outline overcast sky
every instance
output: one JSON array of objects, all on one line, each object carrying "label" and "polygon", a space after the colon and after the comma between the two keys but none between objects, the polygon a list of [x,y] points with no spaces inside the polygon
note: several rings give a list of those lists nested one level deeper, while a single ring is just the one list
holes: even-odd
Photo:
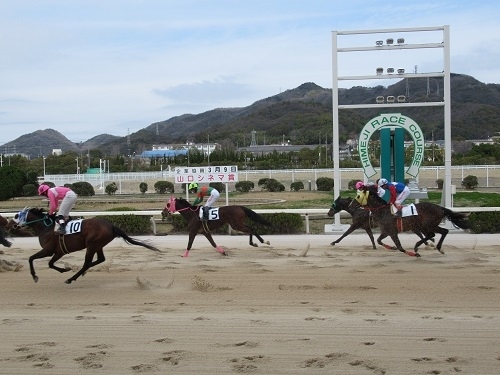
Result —
[{"label": "overcast sky", "polygon": [[[485,83],[500,83],[500,7],[498,0],[484,1],[420,1],[254,0],[17,0],[0,2],[0,145],[37,130],[53,128],[75,142],[84,141],[103,133],[124,137],[156,122],[187,113],[195,114],[216,108],[249,106],[253,102],[312,81],[325,88],[332,88],[332,31],[419,27],[450,25],[451,44],[451,72],[470,75]],[[403,54],[381,53],[346,53],[339,55],[339,76],[373,74],[377,66],[421,72],[443,71],[443,49],[422,49]],[[396,34],[405,38],[407,43],[442,43],[442,32]],[[339,38],[339,46],[371,45],[392,35]],[[340,87],[388,85],[396,81],[342,81]]]}]

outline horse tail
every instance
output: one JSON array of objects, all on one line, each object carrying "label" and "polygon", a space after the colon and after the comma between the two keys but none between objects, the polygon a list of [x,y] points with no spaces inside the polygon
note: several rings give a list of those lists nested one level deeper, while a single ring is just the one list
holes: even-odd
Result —
[{"label": "horse tail", "polygon": [[263,217],[252,210],[244,206],[240,206],[245,213],[246,216],[250,219],[258,223],[266,226],[271,227],[274,225]]},{"label": "horse tail", "polygon": [[447,208],[443,207],[441,207],[442,210],[446,218],[448,218],[453,224],[461,229],[470,229],[470,224],[467,219],[468,214],[453,211]]},{"label": "horse tail", "polygon": [[122,229],[118,227],[113,225],[112,227],[113,231],[115,237],[119,237],[126,241],[127,243],[144,247],[151,250],[160,252],[160,250],[154,246],[144,241],[141,241],[127,235]]}]

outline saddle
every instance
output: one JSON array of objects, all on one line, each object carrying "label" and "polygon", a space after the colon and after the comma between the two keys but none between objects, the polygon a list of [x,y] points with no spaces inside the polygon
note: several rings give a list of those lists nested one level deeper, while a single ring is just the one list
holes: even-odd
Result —
[{"label": "saddle", "polygon": [[[218,220],[219,218],[219,208],[217,207],[204,207],[200,206],[198,216],[201,221],[205,221]],[[207,216],[204,216],[204,211],[207,210]]]},{"label": "saddle", "polygon": [[[402,207],[402,215],[401,217],[415,216],[418,215],[417,209],[414,203],[407,205]],[[391,212],[394,216],[396,214],[397,210],[396,206],[395,205],[391,205]]]}]

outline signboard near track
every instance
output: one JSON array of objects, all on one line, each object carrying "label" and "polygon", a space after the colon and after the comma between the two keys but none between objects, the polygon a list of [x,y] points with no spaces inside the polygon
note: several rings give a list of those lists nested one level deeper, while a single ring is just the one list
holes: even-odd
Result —
[{"label": "signboard near track", "polygon": [[208,184],[214,182],[228,183],[233,182],[238,182],[238,166],[202,166],[200,167],[175,167],[175,183],[184,184],[193,182],[200,183],[204,183]]}]

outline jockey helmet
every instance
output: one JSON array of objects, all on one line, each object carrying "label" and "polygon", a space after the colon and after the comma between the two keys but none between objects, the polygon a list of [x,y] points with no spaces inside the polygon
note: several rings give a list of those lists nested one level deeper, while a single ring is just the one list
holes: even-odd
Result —
[{"label": "jockey helmet", "polygon": [[42,195],[50,189],[49,185],[43,184],[39,186],[38,191],[38,195]]},{"label": "jockey helmet", "polygon": [[364,186],[364,183],[362,181],[358,181],[355,186],[355,188],[359,190],[360,189]]},{"label": "jockey helmet", "polygon": [[188,190],[196,190],[198,188],[198,184],[196,183],[190,183],[188,187]]},{"label": "jockey helmet", "polygon": [[378,186],[383,186],[388,184],[388,180],[384,178],[381,178],[378,183],[380,185]]}]

